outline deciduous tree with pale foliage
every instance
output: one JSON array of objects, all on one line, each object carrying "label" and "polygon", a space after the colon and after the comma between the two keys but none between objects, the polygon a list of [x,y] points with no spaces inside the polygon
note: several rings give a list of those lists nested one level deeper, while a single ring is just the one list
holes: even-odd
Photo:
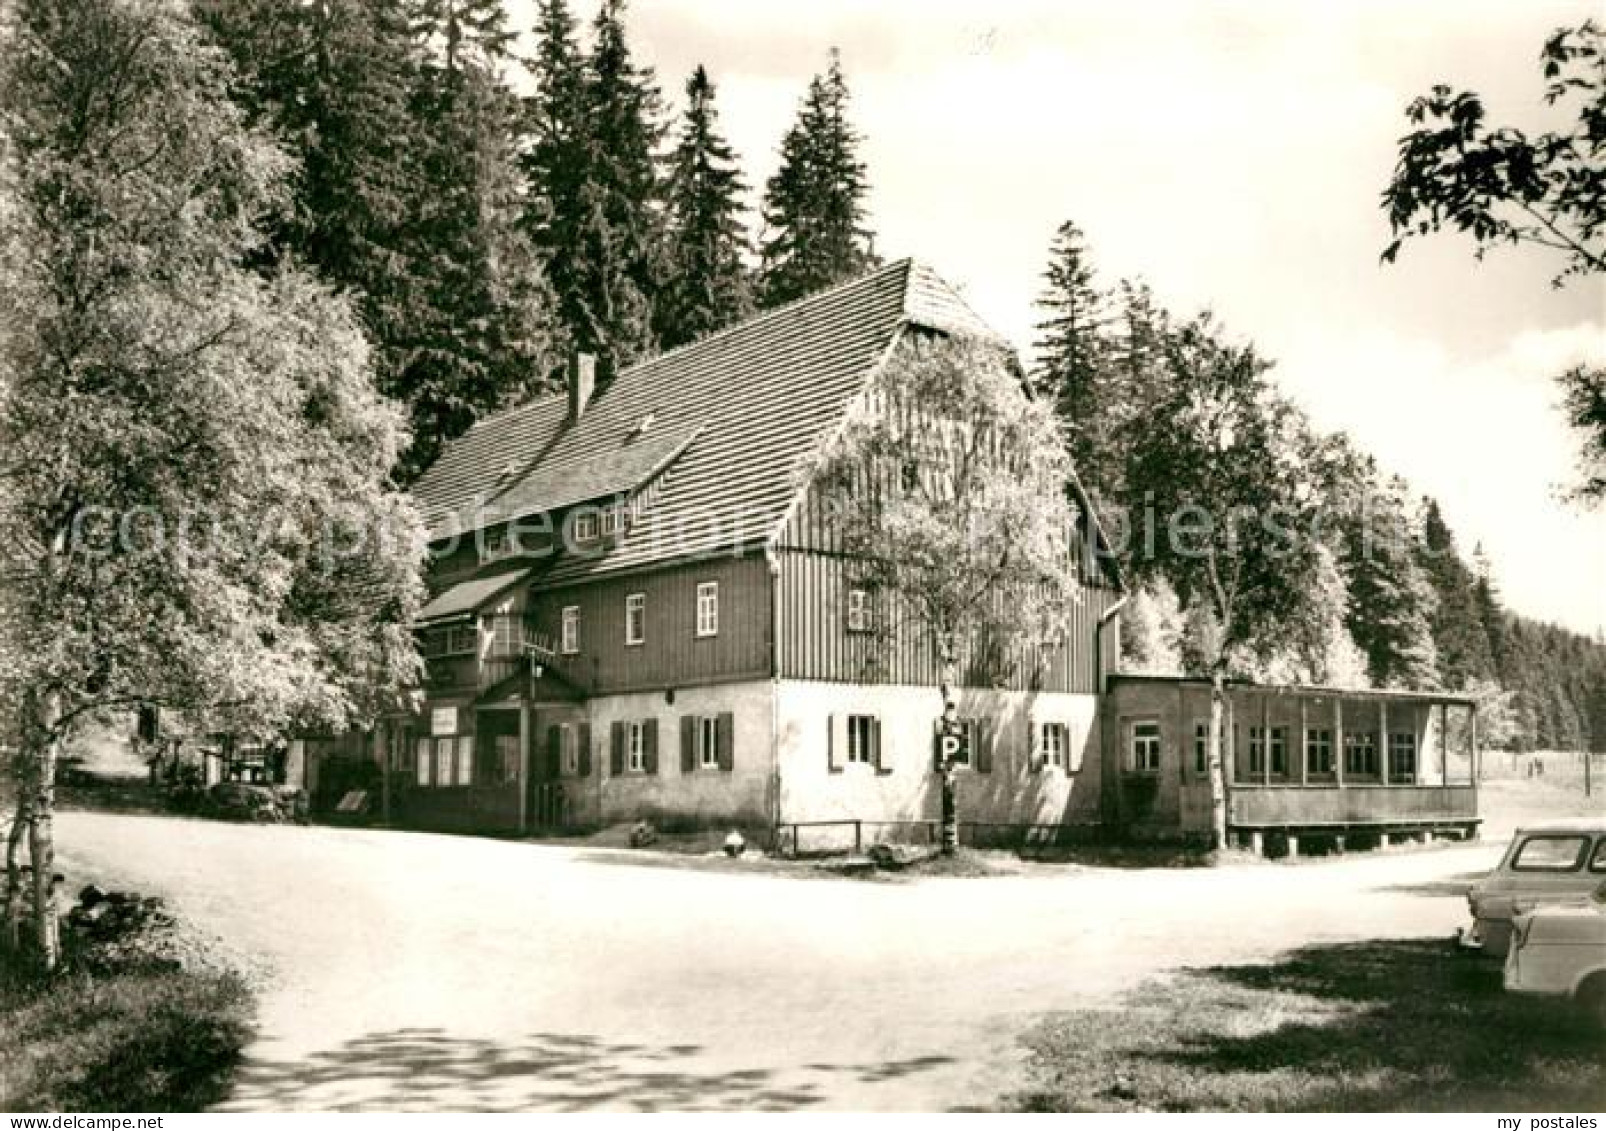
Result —
[{"label": "deciduous tree with pale foliage", "polygon": [[1231,343],[1209,315],[1202,315],[1168,335],[1164,347],[1165,378],[1153,416],[1167,425],[1147,432],[1129,458],[1129,492],[1138,505],[1152,508],[1160,531],[1153,555],[1143,554],[1136,563],[1142,574],[1167,577],[1190,616],[1184,661],[1210,677],[1212,689],[1208,755],[1214,847],[1226,845],[1226,799],[1223,754],[1226,680],[1261,658],[1318,637],[1331,616],[1318,599],[1323,561],[1319,545],[1310,534],[1317,487],[1304,456],[1306,441],[1303,417],[1265,379],[1269,366],[1250,345]]},{"label": "deciduous tree with pale foliage", "polygon": [[412,504],[388,483],[407,436],[400,412],[375,394],[367,345],[350,305],[292,266],[263,275],[245,266],[263,244],[260,224],[284,204],[291,163],[266,135],[247,127],[227,97],[233,78],[224,56],[204,42],[181,8],[158,0],[14,0],[3,15],[6,190],[0,223],[0,715],[16,717],[20,779],[7,863],[6,924],[15,942],[21,917],[21,843],[26,838],[33,882],[33,949],[48,969],[60,955],[52,888],[54,776],[58,755],[85,721],[139,705],[156,705],[205,731],[262,737],[296,725],[336,728],[365,723],[418,671],[409,625],[420,598],[421,536]]},{"label": "deciduous tree with pale foliage", "polygon": [[[998,343],[968,339],[908,339],[902,343],[807,470],[823,509],[832,520],[855,577],[877,598],[879,632],[928,645],[941,664],[941,709],[951,709],[962,672],[979,653],[1041,663],[1044,645],[1064,646],[1068,609],[1081,596],[1077,513],[1066,492],[1073,473],[1051,404],[1031,397],[1012,359]],[[944,849],[952,851],[957,829],[953,766],[943,765]]]}]

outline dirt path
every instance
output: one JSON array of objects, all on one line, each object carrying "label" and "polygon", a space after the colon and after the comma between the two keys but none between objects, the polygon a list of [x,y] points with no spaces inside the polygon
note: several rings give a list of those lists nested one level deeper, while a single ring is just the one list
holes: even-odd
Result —
[{"label": "dirt path", "polygon": [[73,811],[59,819],[69,867],[78,874],[158,893],[237,952],[259,955],[274,972],[263,992],[261,1030],[227,1109],[401,1108],[405,1109],[772,1108],[931,1109],[988,1106],[1012,1083],[1016,1035],[1036,1014],[1116,993],[1168,968],[1262,959],[1310,941],[1449,935],[1464,914],[1460,879],[1491,864],[1493,846],[1367,856],[1292,866],[1246,865],[1205,871],[1050,868],[1026,877],[879,884],[640,867],[605,853],[408,833],[248,826]]}]

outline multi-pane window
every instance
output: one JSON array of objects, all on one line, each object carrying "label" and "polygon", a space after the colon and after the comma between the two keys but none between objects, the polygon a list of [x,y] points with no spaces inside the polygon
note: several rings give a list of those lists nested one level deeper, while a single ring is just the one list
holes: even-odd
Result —
[{"label": "multi-pane window", "polygon": [[423,634],[421,642],[421,654],[427,658],[466,654],[473,654],[478,648],[478,627],[470,622],[431,629]]},{"label": "multi-pane window", "polygon": [[872,764],[876,762],[877,729],[875,716],[867,715],[850,715],[847,719],[847,759],[848,763]]},{"label": "multi-pane window", "polygon": [[639,645],[645,642],[645,623],[646,595],[642,593],[633,593],[626,596],[625,621],[625,641],[627,645]]},{"label": "multi-pane window", "polygon": [[[1194,734],[1195,772],[1202,775],[1208,771],[1209,759],[1209,738],[1210,724],[1204,720],[1195,723]],[[1250,748],[1252,768],[1254,763],[1255,738],[1256,728],[1251,728]]]},{"label": "multi-pane window", "polygon": [[600,526],[602,536],[607,537],[616,534],[621,530],[623,523],[623,508],[618,504],[610,504],[601,511]]},{"label": "multi-pane window", "polygon": [[472,785],[473,781],[473,770],[474,738],[470,736],[459,736],[456,741],[455,778],[455,784],[462,786]]},{"label": "multi-pane window", "polygon": [[1359,776],[1376,776],[1379,770],[1376,736],[1369,731],[1345,732],[1344,739],[1345,761],[1345,773]]},{"label": "multi-pane window", "polygon": [[1389,734],[1389,762],[1391,779],[1396,782],[1414,782],[1417,775],[1417,744],[1415,732],[1398,732]]},{"label": "multi-pane window", "polygon": [[697,584],[696,593],[696,636],[701,637],[711,637],[717,635],[719,623],[719,588],[717,582],[706,582]]},{"label": "multi-pane window", "polygon": [[1147,720],[1133,723],[1131,730],[1131,768],[1138,772],[1159,772],[1161,763],[1161,734],[1158,721]]},{"label": "multi-pane window", "polygon": [[1287,727],[1271,727],[1270,731],[1269,740],[1271,771],[1274,775],[1287,775]]},{"label": "multi-pane window", "polygon": [[627,724],[626,735],[627,769],[632,772],[644,772],[646,767],[646,727],[642,721],[633,721]]},{"label": "multi-pane window", "polygon": [[871,622],[868,590],[859,588],[849,588],[847,596],[847,627],[849,632],[866,632],[870,630]]},{"label": "multi-pane window", "polygon": [[695,726],[696,762],[702,769],[719,769],[718,732],[718,721],[716,716],[702,716],[697,719]]},{"label": "multi-pane window", "polygon": [[598,535],[598,514],[593,510],[586,510],[576,514],[572,526],[574,538],[582,542],[595,540]]},{"label": "multi-pane window", "polygon": [[491,655],[498,657],[510,657],[518,654],[522,644],[522,626],[519,620],[511,615],[499,615],[489,618],[489,626],[492,638]]},{"label": "multi-pane window", "polygon": [[1334,770],[1333,745],[1332,730],[1322,728],[1312,728],[1305,731],[1305,747],[1307,772],[1313,774],[1331,774]]},{"label": "multi-pane window", "polygon": [[1040,742],[1043,765],[1064,768],[1067,762],[1068,736],[1066,725],[1060,722],[1046,721],[1040,725]]},{"label": "multi-pane window", "polygon": [[1258,776],[1264,774],[1266,763],[1266,738],[1265,727],[1251,726],[1248,732],[1248,749],[1249,771],[1252,775]]},{"label": "multi-pane window", "polygon": [[431,755],[433,744],[431,738],[417,738],[415,745],[415,763],[416,781],[419,786],[427,786],[431,785],[432,763]]},{"label": "multi-pane window", "polygon": [[561,615],[561,649],[564,654],[571,655],[580,652],[580,642],[581,614],[579,606],[572,605],[563,607]]}]

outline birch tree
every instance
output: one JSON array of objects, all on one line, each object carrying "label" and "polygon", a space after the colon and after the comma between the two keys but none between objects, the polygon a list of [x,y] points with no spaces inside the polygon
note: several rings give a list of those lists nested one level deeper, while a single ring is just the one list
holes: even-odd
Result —
[{"label": "birch tree", "polygon": [[18,923],[23,831],[33,880],[31,946],[48,969],[60,958],[52,882],[55,762],[85,721],[143,704],[183,715],[200,729],[261,737],[298,724],[335,728],[362,724],[418,667],[407,626],[420,600],[421,539],[412,506],[388,481],[407,439],[400,412],[375,394],[367,345],[350,305],[289,266],[264,275],[245,266],[263,246],[262,222],[285,204],[291,163],[266,135],[247,127],[227,96],[233,78],[222,54],[205,44],[181,8],[155,0],[16,0],[0,9],[6,46],[0,80],[8,163],[0,236],[0,548],[4,714],[18,718],[18,804],[8,862],[7,925]]},{"label": "birch tree", "polygon": [[[1050,403],[1032,398],[1012,360],[997,344],[969,339],[911,339],[903,341],[809,468],[817,496],[848,558],[853,576],[875,596],[882,648],[925,645],[939,660],[941,712],[951,718],[965,663],[978,655],[1042,657],[1043,646],[1064,647],[1068,607],[1081,597],[1076,512],[1066,493],[1072,474],[1063,434]],[[958,842],[954,765],[946,760],[939,767],[943,800],[943,849],[950,853]]]},{"label": "birch tree", "polygon": [[1275,654],[1291,642],[1312,637],[1311,622],[1324,617],[1318,600],[1321,560],[1318,543],[1309,534],[1318,490],[1305,456],[1304,420],[1294,406],[1276,394],[1265,376],[1270,367],[1250,345],[1231,344],[1207,314],[1169,333],[1164,346],[1165,382],[1152,419],[1161,423],[1144,434],[1129,460],[1129,491],[1141,507],[1152,510],[1159,536],[1136,564],[1140,574],[1158,573],[1170,580],[1191,617],[1187,649],[1210,680],[1209,771],[1214,847],[1225,846],[1227,825],[1223,735],[1227,678],[1262,655]]}]

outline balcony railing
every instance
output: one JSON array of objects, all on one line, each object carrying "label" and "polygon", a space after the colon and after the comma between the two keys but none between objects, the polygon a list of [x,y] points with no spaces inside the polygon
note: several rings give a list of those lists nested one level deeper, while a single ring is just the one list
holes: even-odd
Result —
[{"label": "balcony railing", "polygon": [[521,619],[510,616],[488,618],[485,626],[490,638],[485,657],[492,660],[516,659],[532,652],[543,658],[549,658],[555,655],[555,645],[551,637],[525,624]]}]

